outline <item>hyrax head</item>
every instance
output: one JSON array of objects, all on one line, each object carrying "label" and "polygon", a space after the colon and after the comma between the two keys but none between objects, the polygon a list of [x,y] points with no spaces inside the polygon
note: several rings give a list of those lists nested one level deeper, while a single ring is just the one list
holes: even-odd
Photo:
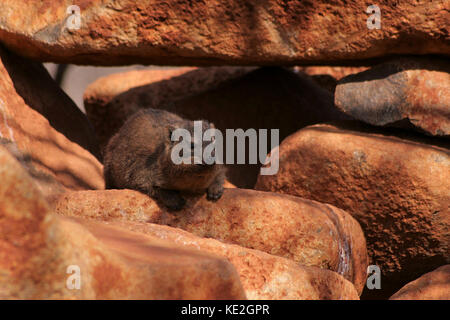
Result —
[{"label": "hyrax head", "polygon": [[215,128],[213,124],[205,120],[192,121],[184,120],[182,123],[170,124],[167,128],[167,132],[169,141],[168,146],[164,153],[174,172],[184,172],[201,173],[214,172],[216,163],[215,158],[215,147],[214,149],[215,138],[214,134]]}]

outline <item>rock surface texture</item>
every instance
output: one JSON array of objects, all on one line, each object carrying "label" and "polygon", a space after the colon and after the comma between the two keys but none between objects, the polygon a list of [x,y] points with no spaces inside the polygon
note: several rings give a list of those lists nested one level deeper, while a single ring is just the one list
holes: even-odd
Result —
[{"label": "rock surface texture", "polygon": [[383,294],[389,296],[409,281],[450,261],[450,154],[447,141],[435,140],[418,135],[390,132],[352,123],[343,123],[339,125],[318,125],[305,128],[292,135],[283,141],[279,149],[280,170],[276,176],[260,176],[255,189],[294,195],[334,205],[350,213],[360,223],[366,237],[370,263],[378,265],[382,272]]},{"label": "rock surface texture", "polygon": [[393,300],[450,300],[450,265],[445,265],[434,270],[409,283],[402,288],[389,299]]},{"label": "rock surface texture", "polygon": [[431,135],[450,137],[450,61],[436,58],[403,58],[382,64],[363,72],[347,76],[340,81],[335,90],[335,105],[347,113],[357,119],[373,125],[393,125],[411,127]]},{"label": "rock surface texture", "polygon": [[359,293],[362,291],[366,279],[367,257],[365,238],[358,223],[347,213],[331,206],[294,197],[242,189],[227,189],[220,200],[216,202],[207,201],[205,197],[188,198],[187,208],[177,213],[170,213],[158,207],[157,203],[147,196],[135,191],[127,190],[85,191],[66,193],[53,203],[54,211],[65,216],[97,219],[101,221],[121,221],[144,222],[163,224],[183,229],[200,237],[211,238],[290,259],[302,265],[314,266],[335,271],[354,283]]},{"label": "rock surface texture", "polygon": [[85,219],[77,219],[96,235],[100,233],[109,238],[109,234],[126,229],[143,234],[153,242],[161,242],[166,246],[171,243],[173,247],[180,249],[190,249],[199,252],[216,255],[226,258],[236,268],[246,295],[248,299],[272,299],[331,300],[358,300],[359,296],[353,284],[334,272],[314,267],[302,266],[291,260],[235,245],[227,244],[213,239],[196,237],[192,234],[179,229],[150,223],[122,222],[108,223],[108,228],[103,224],[89,222]]},{"label": "rock surface texture", "polygon": [[244,299],[245,295],[235,268],[224,259],[196,251],[175,248],[160,241],[156,243],[142,235],[123,230],[108,229],[105,233],[100,226],[92,233],[78,223],[66,218],[52,214],[47,203],[19,162],[4,148],[0,146],[0,205],[0,299]]},{"label": "rock surface texture", "polygon": [[64,188],[79,190],[84,189],[99,189],[104,187],[101,164],[94,155],[98,150],[94,132],[86,118],[71,100],[56,85],[42,65],[28,61],[15,55],[0,47],[0,137],[9,141],[16,145],[21,152],[30,159],[30,163],[42,174],[34,178],[41,181],[44,189],[50,193],[48,186],[48,180],[54,179]]},{"label": "rock surface texture", "polygon": [[72,3],[64,0],[35,2],[22,0],[3,0],[0,5],[0,10],[7,19],[0,19],[0,40],[13,50],[33,59],[63,63],[103,65],[118,65],[131,64],[200,65],[238,64],[243,65],[294,65],[298,64],[352,62],[395,54],[449,54],[450,48],[448,26],[449,1],[399,1],[394,4],[386,1],[377,3],[381,22],[379,30],[371,28],[373,10],[368,10],[368,3],[360,0],[344,1],[267,1],[252,0],[243,2],[235,0],[209,2],[181,1],[92,0],[79,3],[80,14],[66,10]]}]

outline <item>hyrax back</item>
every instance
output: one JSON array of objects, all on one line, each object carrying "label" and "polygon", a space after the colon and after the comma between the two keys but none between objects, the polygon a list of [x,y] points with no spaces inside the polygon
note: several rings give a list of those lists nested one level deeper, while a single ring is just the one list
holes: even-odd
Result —
[{"label": "hyrax back", "polygon": [[[216,200],[220,198],[223,192],[223,185],[225,177],[225,169],[223,165],[216,164],[208,165],[203,162],[199,164],[176,164],[171,159],[172,148],[177,142],[171,141],[171,134],[175,129],[184,128],[194,137],[194,123],[164,110],[148,109],[138,112],[127,120],[120,130],[111,138],[106,148],[104,158],[104,172],[106,189],[134,189],[146,194],[160,201],[170,209],[179,210],[184,206],[185,201],[180,194],[180,191],[192,193],[207,193],[207,199]],[[211,127],[209,123],[203,120],[203,131]],[[193,141],[192,146],[196,143],[201,143],[203,148],[203,141]]]}]

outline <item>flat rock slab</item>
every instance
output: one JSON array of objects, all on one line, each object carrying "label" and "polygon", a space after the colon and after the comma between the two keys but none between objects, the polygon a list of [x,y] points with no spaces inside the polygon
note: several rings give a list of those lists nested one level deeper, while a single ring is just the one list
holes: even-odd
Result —
[{"label": "flat rock slab", "polygon": [[436,58],[401,58],[377,66],[363,72],[347,76],[338,83],[335,92],[335,105],[354,118],[373,125],[393,125],[413,128],[428,135],[445,136],[450,137],[450,61]]},{"label": "flat rock slab", "polygon": [[402,288],[389,299],[393,300],[450,300],[450,265],[445,265],[434,270],[409,283]]},{"label": "flat rock slab", "polygon": [[349,214],[332,206],[290,196],[240,189],[226,189],[222,197],[216,202],[207,201],[205,197],[187,197],[187,207],[179,212],[171,213],[160,207],[153,199],[136,191],[128,190],[83,191],[66,193],[58,198],[52,205],[56,213],[66,216],[75,217],[91,218],[103,221],[124,221],[158,223],[180,228],[201,237],[212,238],[228,243],[258,250],[292,260],[302,265],[319,267],[337,272],[353,283],[360,294],[364,286],[366,278],[367,258],[365,239],[359,225]]},{"label": "flat rock slab", "polygon": [[180,229],[150,223],[126,222],[115,222],[101,223],[79,217],[76,221],[88,228],[96,237],[109,239],[116,233],[124,234],[123,230],[129,230],[145,236],[148,242],[155,244],[159,242],[165,246],[171,246],[180,250],[187,249],[194,250],[200,253],[211,254],[226,258],[236,268],[246,295],[248,299],[267,300],[293,299],[298,300],[358,300],[359,296],[353,284],[336,273],[331,271],[313,267],[302,266],[291,260],[235,245],[225,243],[209,238],[201,238]]},{"label": "flat rock slab", "polygon": [[98,227],[95,235],[78,223],[70,219],[52,214],[48,205],[31,178],[9,151],[0,146],[0,213],[0,299],[245,299],[245,295],[237,272],[231,263],[217,256],[193,250],[176,248],[161,241],[154,241],[143,235],[124,230],[108,229],[107,234]]},{"label": "flat rock slab", "polygon": [[330,2],[325,0],[315,1],[240,1],[234,0],[207,2],[181,1],[92,0],[80,2],[80,29],[69,29],[70,23],[76,16],[67,13],[68,6],[72,4],[62,0],[55,0],[38,2],[21,0],[3,0],[0,5],[0,40],[17,52],[33,59],[63,63],[102,65],[148,64],[175,65],[289,65],[331,62],[339,63],[385,56],[395,54],[449,54],[450,46],[448,28],[448,1],[402,1],[392,4],[388,2],[378,3],[381,22],[380,29],[368,29],[367,21],[372,13],[366,13],[368,3],[360,0]]},{"label": "flat rock slab", "polygon": [[94,131],[86,117],[77,107],[74,103],[56,84],[42,65],[20,57],[0,47],[0,138],[4,139],[15,145],[19,151],[29,158],[30,162],[43,175],[34,177],[41,181],[46,193],[51,194],[45,175],[55,180],[64,188],[77,190],[84,189],[99,189],[104,188],[104,183],[101,163],[94,155],[99,153]]},{"label": "flat rock slab", "polygon": [[274,176],[259,176],[255,189],[294,195],[305,198],[332,204],[348,212],[359,221],[366,237],[370,263],[378,265],[382,273],[382,290],[370,290],[371,294],[377,294],[387,298],[408,282],[431,270],[450,261],[450,151],[446,140],[428,138],[418,134],[407,134],[400,130],[383,130],[352,122],[335,125],[316,125],[305,128],[285,139],[281,144],[279,150],[280,171]]}]

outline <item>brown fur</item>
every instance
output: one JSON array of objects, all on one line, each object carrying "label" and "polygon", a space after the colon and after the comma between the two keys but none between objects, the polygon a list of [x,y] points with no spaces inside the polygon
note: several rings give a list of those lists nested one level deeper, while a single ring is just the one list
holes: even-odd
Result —
[{"label": "brown fur", "polygon": [[[181,209],[186,203],[179,191],[194,193],[207,193],[208,200],[218,200],[223,192],[223,185],[225,177],[225,169],[223,165],[191,164],[174,164],[171,159],[172,148],[176,142],[171,142],[171,132],[177,128],[183,128],[189,130],[193,138],[193,121],[186,120],[172,113],[163,110],[147,109],[138,112],[127,120],[120,130],[111,138],[105,150],[104,163],[104,173],[106,185],[106,189],[134,189],[146,194],[160,201],[170,209],[177,210]],[[203,121],[203,131],[211,127],[208,122]]]}]

